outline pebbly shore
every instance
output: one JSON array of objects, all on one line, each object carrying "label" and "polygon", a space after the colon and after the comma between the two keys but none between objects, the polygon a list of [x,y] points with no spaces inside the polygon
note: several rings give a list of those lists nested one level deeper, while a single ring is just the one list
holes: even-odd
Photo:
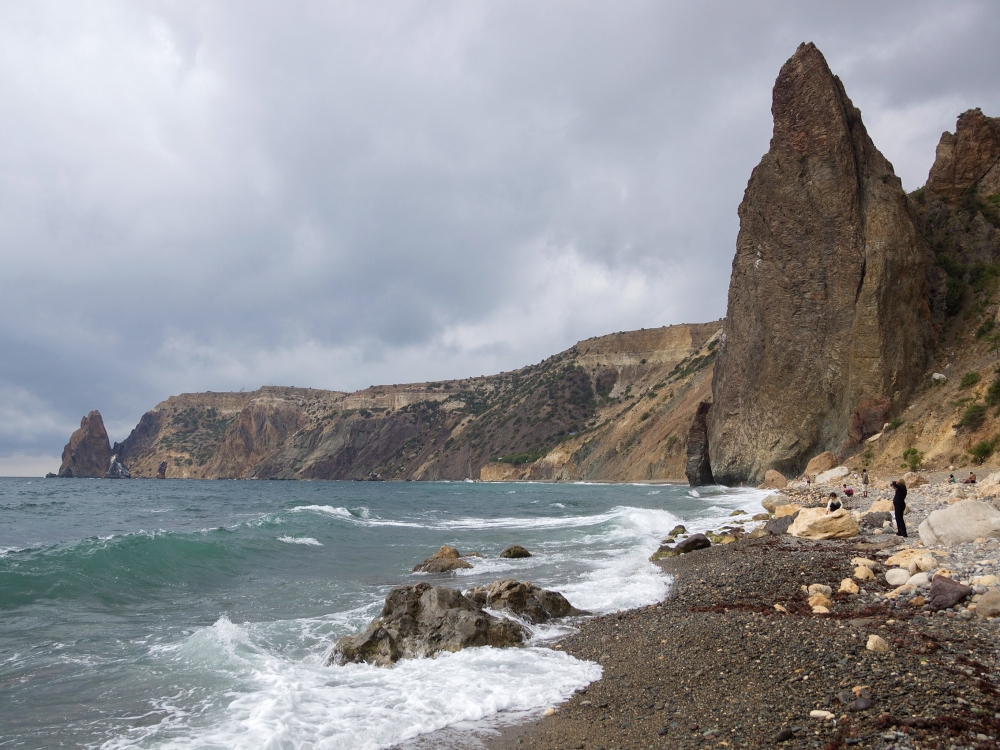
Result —
[{"label": "pebbly shore", "polygon": [[[915,533],[928,513],[970,494],[969,488],[933,483],[912,489],[908,498],[909,540],[894,535],[892,528],[863,528],[862,535],[844,540],[810,541],[783,535],[751,536],[658,562],[673,579],[668,599],[653,606],[582,621],[577,631],[552,647],[603,665],[604,676],[534,722],[505,728],[481,741],[489,748],[574,748],[582,749],[773,746],[833,750],[844,747],[909,750],[923,748],[996,750],[1000,733],[1000,685],[998,647],[1000,620],[977,616],[971,600],[938,613],[926,611],[919,586],[902,591],[886,582],[887,560],[903,548],[935,553],[941,568],[976,588],[975,599],[988,589],[978,583],[999,572],[1000,539],[984,539],[943,550],[924,550]],[[874,578],[859,583],[857,594],[838,590],[856,569],[856,557],[871,560]],[[816,615],[808,602],[808,585],[830,586],[830,612]],[[782,490],[789,502],[816,505],[831,488]],[[857,513],[892,495],[885,486],[847,503]],[[867,648],[872,635],[882,642],[878,651]]]}]

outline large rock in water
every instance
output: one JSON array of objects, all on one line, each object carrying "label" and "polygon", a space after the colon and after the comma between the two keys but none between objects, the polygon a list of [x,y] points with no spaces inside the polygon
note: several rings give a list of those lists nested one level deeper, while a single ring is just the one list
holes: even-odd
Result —
[{"label": "large rock in water", "polygon": [[873,144],[856,109],[815,45],[804,43],[782,67],[773,90],[774,131],[769,150],[751,175],[739,213],[741,223],[729,290],[728,310],[714,373],[713,404],[708,420],[711,468],[717,482],[758,484],[767,468],[776,468],[787,476],[800,474],[809,457],[823,450],[837,451],[848,437],[852,414],[865,399],[887,399],[896,405],[906,400],[924,373],[932,337],[927,278],[933,259],[914,222],[911,206],[892,167]]},{"label": "large rock in water", "polygon": [[355,636],[346,636],[338,640],[329,661],[340,665],[365,662],[387,667],[401,658],[430,657],[441,651],[455,651],[471,646],[507,647],[521,644],[525,637],[523,628],[515,622],[491,616],[457,590],[444,587],[432,587],[426,583],[394,587],[387,596],[381,615],[373,621],[363,633]]},{"label": "large rock in water", "polygon": [[81,420],[80,428],[73,432],[63,452],[61,465],[58,473],[58,477],[95,478],[103,478],[110,467],[112,455],[109,439],[100,413],[96,410],[91,412]]},{"label": "large rock in water", "polygon": [[434,573],[440,573],[451,572],[458,569],[472,569],[472,565],[461,558],[459,551],[455,548],[444,544],[435,554],[415,566],[411,572]]},{"label": "large rock in water", "polygon": [[542,589],[530,583],[508,579],[493,582],[487,586],[477,587],[466,593],[467,598],[480,607],[487,607],[494,610],[503,610],[523,618],[532,623],[542,623],[557,618],[573,615],[584,615],[589,613],[572,606],[567,599],[558,592]]},{"label": "large rock in water", "polygon": [[126,479],[131,478],[131,472],[119,459],[118,455],[116,454],[111,457],[108,469],[104,475],[104,479]]},{"label": "large rock in water", "polygon": [[711,402],[700,402],[688,432],[686,456],[685,474],[691,486],[695,487],[715,484],[710,464],[707,428],[707,421],[711,406]]},{"label": "large rock in water", "polygon": [[977,500],[967,500],[934,511],[921,523],[918,529],[921,541],[929,547],[942,545],[946,546],[971,542],[978,538],[1000,537],[1000,511],[988,504]]},{"label": "large rock in water", "polygon": [[818,540],[847,538],[857,536],[860,530],[858,524],[847,511],[842,508],[829,514],[823,506],[818,508],[805,508],[800,511],[788,529],[789,534],[796,537]]}]

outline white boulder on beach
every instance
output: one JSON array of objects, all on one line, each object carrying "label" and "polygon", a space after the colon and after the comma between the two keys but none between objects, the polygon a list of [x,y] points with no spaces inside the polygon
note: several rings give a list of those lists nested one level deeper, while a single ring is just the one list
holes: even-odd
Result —
[{"label": "white boulder on beach", "polygon": [[986,503],[974,500],[965,500],[950,506],[933,511],[920,525],[918,530],[922,543],[927,546],[948,546],[972,542],[979,538],[1000,537],[1000,511]]}]

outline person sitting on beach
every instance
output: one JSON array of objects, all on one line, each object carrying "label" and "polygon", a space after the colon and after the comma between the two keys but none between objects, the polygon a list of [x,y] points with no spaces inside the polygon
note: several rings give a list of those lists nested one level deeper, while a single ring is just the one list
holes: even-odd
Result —
[{"label": "person sitting on beach", "polygon": [[846,484],[842,485],[843,492],[846,497],[853,497],[854,493],[854,489]]},{"label": "person sitting on beach", "polygon": [[977,483],[976,477],[974,473],[970,471],[969,477],[962,481],[962,483],[973,484]]},{"label": "person sitting on beach", "polygon": [[829,498],[826,509],[828,513],[832,513],[840,509],[841,509],[842,505],[838,497],[836,492],[830,492]]},{"label": "person sitting on beach", "polygon": [[948,482],[951,483],[956,483],[956,479],[954,475],[955,474],[951,474],[950,473]]}]

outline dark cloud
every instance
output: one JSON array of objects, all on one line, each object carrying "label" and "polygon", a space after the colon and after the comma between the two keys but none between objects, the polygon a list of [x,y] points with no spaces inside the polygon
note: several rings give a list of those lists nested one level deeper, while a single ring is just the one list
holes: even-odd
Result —
[{"label": "dark cloud", "polygon": [[770,89],[779,67],[802,40],[819,44],[909,190],[923,183],[939,133],[970,105],[1000,114],[997,37],[1000,8],[988,2],[807,3],[665,2],[188,3],[138,2],[9,4],[0,9],[0,258],[0,474],[38,455],[55,455],[82,414],[99,407],[115,439],[123,437],[143,411],[171,393],[283,383],[340,389],[495,372],[531,363],[582,338],[618,330],[722,317],[743,189],[770,136]]}]

